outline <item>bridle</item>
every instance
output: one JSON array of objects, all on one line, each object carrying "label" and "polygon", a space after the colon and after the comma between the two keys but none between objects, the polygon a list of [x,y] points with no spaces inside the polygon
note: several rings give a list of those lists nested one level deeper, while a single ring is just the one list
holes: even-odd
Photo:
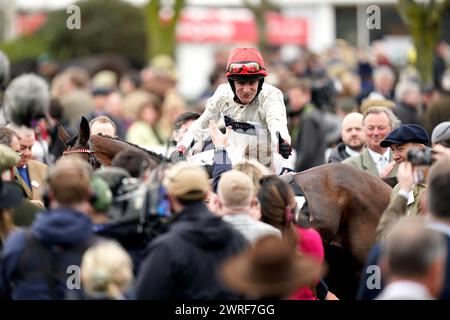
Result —
[{"label": "bridle", "polygon": [[88,142],[88,148],[74,148],[70,147],[67,149],[63,151],[63,156],[65,156],[71,154],[75,154],[79,153],[84,154],[88,154],[88,161],[93,168],[96,169],[100,168],[102,165],[101,161],[95,156],[95,154],[96,150],[91,148],[91,144],[92,143]]}]

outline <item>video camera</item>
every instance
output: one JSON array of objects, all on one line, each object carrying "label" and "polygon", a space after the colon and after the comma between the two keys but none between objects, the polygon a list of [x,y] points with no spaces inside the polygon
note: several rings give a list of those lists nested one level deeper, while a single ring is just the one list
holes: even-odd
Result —
[{"label": "video camera", "polygon": [[407,156],[407,161],[412,162],[410,163],[414,166],[430,166],[434,161],[433,154],[434,156],[435,152],[433,149],[429,148],[421,149],[413,148],[408,151]]},{"label": "video camera", "polygon": [[165,232],[172,217],[168,200],[164,187],[160,183],[146,184],[141,180],[134,178],[124,178],[113,199],[113,202],[108,213],[109,223],[96,230],[97,235],[109,237],[119,241],[126,249],[140,249],[145,248],[148,243],[160,234]]},{"label": "video camera", "polygon": [[429,148],[421,149],[413,148],[408,151],[407,156],[407,160],[413,165],[414,169],[414,179],[416,183],[425,183],[427,179],[429,168],[434,162],[434,157],[432,156],[436,153],[433,149]]}]

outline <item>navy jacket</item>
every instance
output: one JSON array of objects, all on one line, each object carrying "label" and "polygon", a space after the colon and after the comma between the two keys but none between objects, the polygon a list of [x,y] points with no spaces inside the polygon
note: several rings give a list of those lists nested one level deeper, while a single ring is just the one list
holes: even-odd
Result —
[{"label": "navy jacket", "polygon": [[[69,265],[80,266],[82,255],[94,239],[93,229],[91,220],[87,215],[68,208],[60,208],[55,210],[40,212],[29,230],[18,229],[9,236],[5,244],[2,258],[0,264],[0,297],[15,299],[50,299],[56,296],[60,299],[67,297],[68,289],[67,282],[68,278],[76,273],[75,271],[68,272]],[[58,270],[54,274],[56,286],[54,289],[49,289],[49,281],[45,270]],[[30,236],[47,250],[40,251],[31,245]],[[45,263],[50,263],[49,257],[53,257],[56,262],[53,268],[45,267]],[[73,295],[79,295],[79,289],[73,288],[77,293]]]},{"label": "navy jacket", "polygon": [[188,205],[181,213],[179,213],[171,224],[167,233],[161,235],[149,244],[146,256],[142,262],[136,282],[136,295],[138,299],[176,299],[180,300],[195,299],[235,299],[239,297],[232,293],[221,284],[216,274],[217,267],[227,258],[240,252],[247,244],[243,236],[230,225],[211,213],[202,201]]}]

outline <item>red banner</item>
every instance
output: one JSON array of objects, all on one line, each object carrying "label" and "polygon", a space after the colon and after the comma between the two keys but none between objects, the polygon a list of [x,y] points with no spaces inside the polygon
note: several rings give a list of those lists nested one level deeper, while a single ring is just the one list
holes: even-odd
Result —
[{"label": "red banner", "polygon": [[[182,14],[179,22],[177,26],[177,41],[183,42],[212,43],[256,43],[258,39],[258,33],[255,20],[251,12],[246,9],[185,9]],[[286,17],[276,13],[271,13],[266,16],[267,22],[266,30],[269,43],[277,45],[286,44],[294,44],[303,45],[307,44],[308,36],[308,24],[306,19]]]}]

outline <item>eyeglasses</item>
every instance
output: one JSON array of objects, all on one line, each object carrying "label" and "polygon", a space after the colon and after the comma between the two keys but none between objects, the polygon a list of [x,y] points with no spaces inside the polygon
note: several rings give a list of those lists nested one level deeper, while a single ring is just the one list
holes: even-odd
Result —
[{"label": "eyeglasses", "polygon": [[228,72],[232,74],[238,74],[244,71],[248,73],[256,73],[262,70],[264,70],[264,68],[260,66],[261,65],[256,62],[245,62],[241,63],[231,63],[228,68]]}]

